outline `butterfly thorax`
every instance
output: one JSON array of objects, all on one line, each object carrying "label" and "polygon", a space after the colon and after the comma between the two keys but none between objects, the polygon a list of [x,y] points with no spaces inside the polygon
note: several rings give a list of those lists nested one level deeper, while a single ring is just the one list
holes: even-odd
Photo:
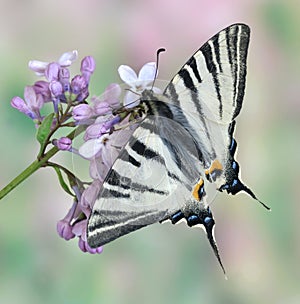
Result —
[{"label": "butterfly thorax", "polygon": [[171,105],[168,104],[168,98],[165,96],[161,94],[157,94],[152,91],[154,90],[144,90],[141,97],[141,101],[140,105],[145,108],[145,113],[148,117],[149,115],[162,116],[171,119],[173,119],[173,113]]}]

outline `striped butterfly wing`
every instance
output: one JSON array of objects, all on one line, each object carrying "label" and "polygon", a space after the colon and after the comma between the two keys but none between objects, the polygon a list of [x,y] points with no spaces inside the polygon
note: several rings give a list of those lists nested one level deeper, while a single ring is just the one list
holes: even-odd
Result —
[{"label": "striped butterfly wing", "polygon": [[234,24],[219,32],[204,44],[187,62],[174,77],[165,90],[164,94],[169,97],[172,102],[179,105],[185,113],[194,111],[199,114],[199,119],[203,121],[207,119],[221,123],[228,124],[238,115],[241,109],[244,95],[246,76],[246,64],[250,33],[250,28],[244,24]]},{"label": "striped butterfly wing", "polygon": [[[246,65],[250,33],[250,28],[244,24],[233,24],[218,33],[205,43],[187,62],[174,77],[164,91],[164,95],[174,104],[180,108],[183,114],[187,113],[195,119],[187,119],[190,128],[198,140],[202,144],[203,164],[206,169],[207,178],[215,183],[217,188],[221,191],[225,190],[233,195],[243,190],[267,208],[239,178],[239,165],[234,158],[237,144],[233,136],[235,125],[235,119],[240,112],[244,96],[246,76]],[[207,139],[203,147],[203,138]],[[199,122],[202,126],[199,131]]]},{"label": "striped butterfly wing", "polygon": [[98,247],[119,237],[146,226],[166,219],[177,211],[182,209],[191,196],[192,187],[201,175],[201,168],[198,164],[199,155],[193,139],[185,129],[169,118],[161,116],[148,116],[135,131],[115,162],[106,178],[89,220],[87,234],[88,242],[91,247]]},{"label": "striped butterfly wing", "polygon": [[257,200],[253,192],[239,180],[239,166],[234,157],[237,145],[233,135],[235,124],[235,118],[241,110],[245,87],[246,63],[250,31],[248,26],[243,24],[234,24],[223,30],[210,39],[195,53],[175,76],[165,90],[163,95],[156,95],[150,91],[144,91],[140,100],[149,110],[146,118],[137,128],[113,165],[105,180],[88,222],[87,239],[90,247],[97,247],[145,226],[168,219],[175,223],[184,217],[190,227],[199,224],[204,225],[210,244],[223,268],[213,236],[214,221],[206,202],[204,175],[211,182],[215,183],[217,189],[221,191],[225,190],[229,193],[235,194],[243,190]]}]

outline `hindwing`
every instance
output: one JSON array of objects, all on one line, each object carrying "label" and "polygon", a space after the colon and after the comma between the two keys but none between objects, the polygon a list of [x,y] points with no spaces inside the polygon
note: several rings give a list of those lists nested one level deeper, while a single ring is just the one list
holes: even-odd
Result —
[{"label": "hindwing", "polygon": [[113,240],[123,235],[148,225],[165,219],[184,207],[191,196],[192,187],[203,173],[203,169],[199,161],[198,151],[193,139],[185,129],[169,118],[157,116],[152,116],[146,118],[135,131],[113,165],[104,182],[99,197],[94,206],[88,225],[88,241],[91,247],[97,247]]}]

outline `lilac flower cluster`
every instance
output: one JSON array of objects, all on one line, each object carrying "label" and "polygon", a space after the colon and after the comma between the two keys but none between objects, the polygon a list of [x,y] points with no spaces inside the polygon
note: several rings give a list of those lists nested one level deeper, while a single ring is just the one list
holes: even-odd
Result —
[{"label": "lilac flower cluster", "polygon": [[[61,103],[67,104],[71,102],[73,104],[83,102],[89,95],[88,87],[91,76],[95,69],[95,60],[90,55],[84,58],[81,63],[81,75],[77,75],[70,80],[70,72],[68,68],[78,57],[77,51],[71,51],[63,54],[57,62],[51,62],[51,63],[34,60],[29,62],[29,68],[35,72],[39,76],[44,76],[47,80],[40,80],[36,82],[31,86],[26,86],[24,92],[24,99],[17,96],[12,99],[11,104],[15,108],[29,117],[34,120],[38,127],[41,124],[44,118],[40,112],[44,104],[48,102],[52,102],[54,107],[54,112],[58,114]],[[65,117],[66,121],[69,117]]]},{"label": "lilac flower cluster", "polygon": [[[126,93],[121,104],[122,89],[118,84],[110,84],[100,97],[92,97],[90,104],[85,100],[89,95],[88,88],[91,76],[95,69],[95,60],[90,56],[85,57],[81,62],[80,74],[75,76],[70,81],[70,72],[68,68],[78,57],[77,50],[63,54],[57,62],[29,61],[29,68],[39,76],[43,76],[47,80],[39,80],[31,86],[26,86],[24,92],[24,98],[14,97],[11,102],[12,106],[33,120],[38,129],[46,118],[40,112],[45,103],[52,102],[54,117],[48,141],[62,151],[69,151],[77,154],[90,161],[90,175],[93,181],[89,184],[81,182],[77,176],[70,185],[74,193],[72,206],[64,218],[57,223],[57,233],[66,240],[78,237],[79,247],[83,252],[96,253],[102,253],[102,247],[92,248],[87,244],[86,234],[87,222],[94,204],[98,196],[107,173],[118,156],[122,148],[128,141],[134,129],[134,125],[130,124],[130,113],[138,106],[140,93],[148,87],[155,77],[156,69],[156,63],[148,63],[143,66],[138,75],[129,67],[124,65],[120,66],[118,70],[120,77],[130,88]],[[77,127],[82,125],[86,127],[83,138],[85,143],[78,149],[72,146],[72,140],[68,137],[52,138],[56,130],[63,127]],[[154,87],[155,92],[159,90]]]}]

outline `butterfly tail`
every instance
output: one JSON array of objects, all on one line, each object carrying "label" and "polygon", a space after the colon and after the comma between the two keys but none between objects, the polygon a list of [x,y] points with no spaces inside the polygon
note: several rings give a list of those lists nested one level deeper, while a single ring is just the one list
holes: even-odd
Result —
[{"label": "butterfly tail", "polygon": [[239,164],[234,158],[235,153],[237,148],[237,143],[233,136],[234,131],[236,122],[232,121],[229,125],[228,132],[230,139],[230,143],[228,149],[228,158],[226,166],[225,173],[226,183],[219,187],[219,191],[223,191],[226,190],[228,194],[234,195],[241,191],[244,191],[268,210],[272,210],[268,206],[258,199],[251,189],[242,183],[238,176],[239,174]]}]

